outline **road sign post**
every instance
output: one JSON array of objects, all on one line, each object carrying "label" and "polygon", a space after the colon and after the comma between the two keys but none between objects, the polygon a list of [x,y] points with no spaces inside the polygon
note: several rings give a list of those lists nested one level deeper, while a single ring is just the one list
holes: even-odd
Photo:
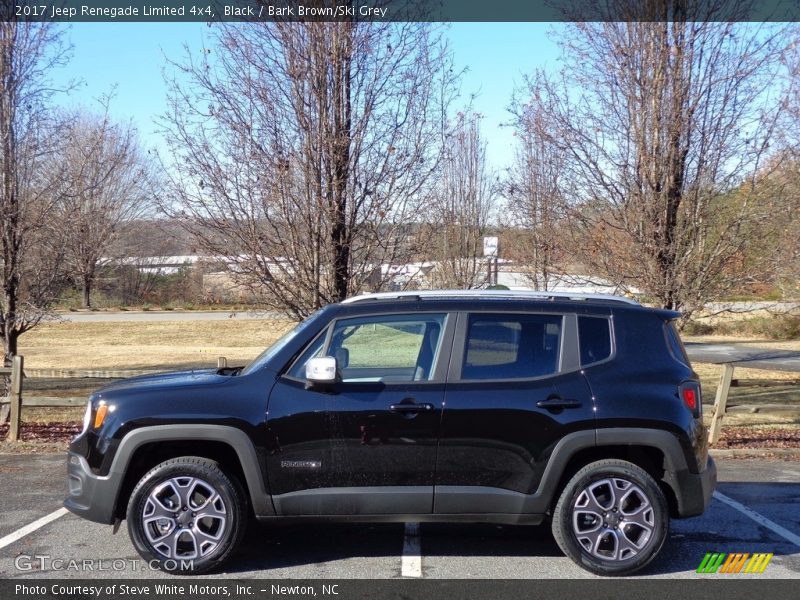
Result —
[{"label": "road sign post", "polygon": [[487,257],[487,281],[488,285],[497,285],[498,269],[499,238],[495,236],[488,236],[483,238],[484,257]]}]

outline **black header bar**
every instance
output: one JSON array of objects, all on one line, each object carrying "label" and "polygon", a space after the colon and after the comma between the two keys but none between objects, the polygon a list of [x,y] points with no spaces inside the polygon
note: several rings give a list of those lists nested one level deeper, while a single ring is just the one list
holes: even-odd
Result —
[{"label": "black header bar", "polygon": [[[653,580],[627,578],[594,580],[408,580],[286,580],[161,578],[157,579],[113,579],[107,575],[98,579],[51,579],[41,578],[0,580],[0,596],[5,600],[186,600],[187,596],[195,600],[376,600],[428,600],[432,598],[457,598],[461,600],[544,600],[570,598],[606,598],[639,597],[651,600],[672,600],[676,598],[701,598],[705,600],[751,600],[757,596],[778,600],[796,598],[797,580],[740,579],[735,576],[696,576],[692,574],[685,579]],[[532,560],[529,575],[537,574]]]},{"label": "black header bar", "polygon": [[782,21],[800,21],[800,2],[793,0],[3,0],[0,7],[0,20],[13,20],[67,22],[197,22],[344,21],[377,22],[407,21],[418,22],[536,22],[559,21],[669,21],[673,20],[745,22]]}]

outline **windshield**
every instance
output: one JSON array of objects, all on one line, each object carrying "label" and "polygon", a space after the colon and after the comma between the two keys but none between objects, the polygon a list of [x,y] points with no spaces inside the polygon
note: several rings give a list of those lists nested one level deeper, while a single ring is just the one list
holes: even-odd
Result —
[{"label": "windshield", "polygon": [[283,335],[276,341],[259,355],[247,366],[242,370],[241,374],[245,375],[259,369],[266,364],[293,339],[315,321],[321,310],[318,310]]}]

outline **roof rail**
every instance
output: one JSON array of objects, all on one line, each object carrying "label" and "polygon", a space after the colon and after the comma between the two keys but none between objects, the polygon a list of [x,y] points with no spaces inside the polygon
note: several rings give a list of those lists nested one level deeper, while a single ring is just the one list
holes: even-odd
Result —
[{"label": "roof rail", "polygon": [[595,300],[623,303],[640,307],[640,303],[635,300],[622,296],[608,294],[521,290],[427,290],[425,291],[412,291],[369,293],[353,296],[344,300],[341,304],[350,304],[364,301],[375,300],[413,298],[420,300],[425,299],[476,298],[548,300],[553,301],[558,299],[582,301]]}]

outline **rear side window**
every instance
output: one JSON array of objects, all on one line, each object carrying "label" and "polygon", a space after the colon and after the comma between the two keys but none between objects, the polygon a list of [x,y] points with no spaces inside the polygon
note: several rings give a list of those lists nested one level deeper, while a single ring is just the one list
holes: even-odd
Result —
[{"label": "rear side window", "polygon": [[611,337],[610,320],[603,317],[597,317],[579,316],[578,321],[579,340],[580,346],[581,366],[584,367],[604,360],[610,357],[612,349],[611,344]]},{"label": "rear side window", "polygon": [[542,376],[557,373],[562,331],[562,316],[552,315],[475,314],[470,316],[461,379],[472,380],[522,379]]},{"label": "rear side window", "polygon": [[674,321],[665,322],[665,334],[670,351],[677,360],[686,366],[690,366],[690,362],[678,332]]}]

